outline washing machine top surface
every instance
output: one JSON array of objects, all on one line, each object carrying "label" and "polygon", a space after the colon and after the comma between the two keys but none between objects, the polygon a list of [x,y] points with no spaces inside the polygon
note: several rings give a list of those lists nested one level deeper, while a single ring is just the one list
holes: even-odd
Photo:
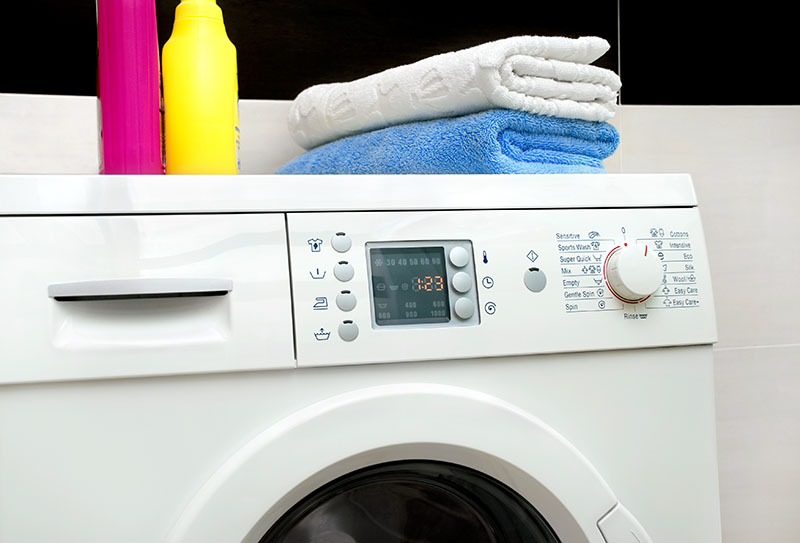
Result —
[{"label": "washing machine top surface", "polygon": [[574,175],[345,175],[295,176],[249,175],[231,176],[13,175],[0,176],[0,215],[243,212],[411,210],[515,209],[696,206],[697,202],[690,176],[683,174],[626,174]]}]

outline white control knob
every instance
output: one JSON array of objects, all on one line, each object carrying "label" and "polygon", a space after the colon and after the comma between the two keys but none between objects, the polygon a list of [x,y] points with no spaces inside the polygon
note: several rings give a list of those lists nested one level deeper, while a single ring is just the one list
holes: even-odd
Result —
[{"label": "white control knob", "polygon": [[352,341],[356,339],[358,335],[359,331],[358,327],[353,321],[347,320],[338,325],[338,330],[339,336],[346,341]]},{"label": "white control knob", "polygon": [[464,272],[457,272],[452,279],[452,285],[454,289],[458,292],[463,294],[467,292],[471,289],[472,283],[472,277],[468,274]]},{"label": "white control knob", "polygon": [[352,240],[348,235],[343,232],[338,232],[331,238],[331,245],[337,252],[342,253],[347,252],[352,246]]},{"label": "white control knob", "polygon": [[609,287],[615,296],[624,302],[631,303],[638,303],[646,299],[661,286],[664,274],[661,262],[656,253],[644,244],[625,245],[616,248],[607,256],[604,274]]},{"label": "white control knob", "polygon": [[350,292],[345,290],[336,295],[335,302],[337,307],[343,311],[350,311],[356,307],[357,301],[355,295]]},{"label": "white control knob", "polygon": [[452,265],[456,267],[461,268],[465,267],[469,262],[469,253],[464,247],[458,246],[451,249],[449,253],[449,259]]},{"label": "white control knob", "polygon": [[333,271],[336,278],[340,281],[345,282],[349,281],[353,278],[354,274],[354,269],[352,265],[346,261],[343,261],[336,264]]},{"label": "white control knob", "polygon": [[454,305],[454,309],[457,317],[463,320],[469,319],[473,315],[475,307],[474,302],[467,298],[462,297],[462,298],[457,299]]}]

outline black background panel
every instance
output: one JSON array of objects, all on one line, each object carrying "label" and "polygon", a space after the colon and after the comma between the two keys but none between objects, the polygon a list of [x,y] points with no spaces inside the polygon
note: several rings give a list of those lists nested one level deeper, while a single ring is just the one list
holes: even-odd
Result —
[{"label": "black background panel", "polygon": [[[229,35],[239,51],[240,95],[246,98],[292,99],[303,89],[314,84],[352,80],[396,66],[410,63],[435,54],[456,50],[511,36],[528,34],[577,36],[594,34],[616,42],[617,26],[615,1],[584,2],[586,10],[581,17],[574,17],[574,6],[566,3],[550,6],[543,2],[513,2],[508,9],[476,9],[468,3],[426,3],[354,2],[350,1],[256,2],[242,0],[222,1]],[[617,53],[616,47],[602,58],[605,67],[616,69]],[[166,27],[159,30],[162,37],[169,31]],[[252,13],[256,6],[260,8],[257,15]]]},{"label": "black background panel", "polygon": [[[570,36],[598,35],[612,43],[612,49],[595,64],[616,70],[618,53],[616,48],[617,28],[616,0],[576,1],[566,3],[524,2],[492,5],[447,2],[403,3],[309,0],[219,0],[230,39],[237,48],[240,97],[252,99],[292,99],[305,88],[314,84],[350,80],[437,54],[511,36],[529,34]],[[8,61],[0,92],[11,93],[94,95],[96,91],[96,22],[95,1],[38,0],[34,3],[21,0],[14,4],[9,19],[20,25],[6,25],[0,39]],[[178,0],[157,0],[156,5],[160,45],[169,38]]]},{"label": "black background panel", "polygon": [[[594,64],[619,72],[623,85],[620,97],[621,104],[710,105],[798,104],[800,95],[795,84],[798,4],[769,1],[752,3],[686,2],[656,3],[631,0],[574,0],[570,2],[513,2],[472,5],[452,2],[402,3],[308,0],[218,0],[225,18],[227,31],[238,52],[240,98],[292,100],[304,88],[319,83],[348,81],[436,54],[516,35],[601,36],[609,41],[612,49]],[[5,60],[0,93],[94,95],[96,86],[96,2],[88,0],[20,0],[8,6],[0,39]],[[169,37],[178,0],[156,0],[160,47]]]},{"label": "black background panel", "polygon": [[756,2],[714,2],[708,1],[646,2],[634,0],[620,0],[620,76],[623,83],[620,98],[622,104],[711,105],[787,105],[800,104],[800,92],[795,82],[798,63],[798,3],[767,0]]}]

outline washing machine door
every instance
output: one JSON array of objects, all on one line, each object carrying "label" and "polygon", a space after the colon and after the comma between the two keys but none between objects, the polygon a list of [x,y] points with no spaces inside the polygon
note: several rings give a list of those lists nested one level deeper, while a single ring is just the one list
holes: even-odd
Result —
[{"label": "washing machine door", "polygon": [[274,524],[260,543],[353,543],[357,542],[418,543],[456,542],[463,543],[493,543],[498,541],[538,543],[558,543],[558,539],[546,521],[530,503],[508,486],[476,470],[459,465],[432,461],[399,461],[370,467],[348,474],[326,485],[300,502]]},{"label": "washing machine door", "polygon": [[651,541],[644,529],[619,501],[597,471],[575,447],[539,419],[495,397],[459,387],[425,384],[405,384],[365,388],[333,397],[302,409],[264,431],[224,463],[191,501],[168,536],[168,542],[251,543],[483,543],[647,543]]}]

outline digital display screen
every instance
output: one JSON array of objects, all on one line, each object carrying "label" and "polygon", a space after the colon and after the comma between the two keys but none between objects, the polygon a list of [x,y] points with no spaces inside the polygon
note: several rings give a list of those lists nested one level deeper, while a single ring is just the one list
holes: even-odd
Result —
[{"label": "digital display screen", "polygon": [[371,248],[369,252],[375,321],[377,325],[394,325],[440,323],[450,322],[450,308],[444,247],[388,247],[386,248]]}]

